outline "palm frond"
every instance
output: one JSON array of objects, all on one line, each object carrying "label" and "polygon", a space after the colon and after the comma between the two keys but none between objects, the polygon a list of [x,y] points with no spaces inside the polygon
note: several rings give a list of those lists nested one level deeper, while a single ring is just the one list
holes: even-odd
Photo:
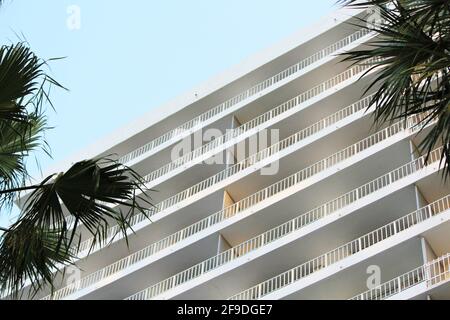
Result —
[{"label": "palm frond", "polygon": [[12,293],[14,297],[18,297],[20,290],[27,279],[34,279],[31,283],[33,289],[30,293],[38,292],[46,283],[53,283],[55,275],[53,271],[58,263],[68,264],[72,258],[67,243],[60,241],[60,235],[58,231],[37,227],[31,220],[23,219],[13,225],[8,232],[4,233],[0,239],[0,289],[4,292]]},{"label": "palm frond", "polygon": [[[0,121],[0,190],[5,190],[18,188],[26,183],[26,179],[28,175],[25,164],[26,158],[31,152],[41,149],[48,152],[45,147],[46,145],[43,141],[43,133],[48,129],[46,118],[43,114],[34,114],[26,115],[25,121],[18,122],[10,120],[6,120]],[[10,193],[0,193],[0,207],[11,206],[16,194],[12,192]]]},{"label": "palm frond", "polygon": [[[142,178],[133,170],[114,161],[104,158],[81,161],[72,166],[67,172],[49,176],[41,184],[34,186],[26,186],[27,171],[26,166],[26,159],[35,149],[42,148],[48,152],[43,134],[49,128],[46,123],[43,106],[47,104],[53,107],[50,98],[50,88],[55,86],[63,88],[58,82],[45,73],[46,61],[39,59],[23,42],[15,45],[0,47],[0,208],[5,209],[22,190],[34,190],[29,196],[16,223],[8,228],[1,228],[2,234],[0,238],[0,289],[13,293],[19,292],[26,278],[30,280],[35,291],[48,284],[53,290],[53,280],[58,271],[55,265],[68,263],[76,253],[81,235],[78,227],[81,223],[95,239],[94,244],[103,243],[115,236],[107,233],[111,224],[119,226],[118,231],[123,233],[128,242],[127,234],[130,230],[130,219],[138,212],[147,213],[138,203],[150,204],[144,192],[137,198],[136,193],[143,184]],[[74,217],[74,225],[68,227],[67,217]]]},{"label": "palm frond", "polygon": [[[135,192],[141,187],[141,177],[131,169],[109,159],[98,159],[86,160],[75,164],[65,173],[46,179],[39,189],[33,192],[27,202],[24,214],[41,226],[61,230],[61,241],[66,237],[71,245],[74,238],[77,225],[81,222],[97,240],[103,242],[110,236],[106,232],[111,222],[118,223],[123,223],[124,215],[129,218],[138,211],[145,213],[145,209],[137,204]],[[66,234],[68,230],[62,204],[66,207],[68,212],[76,219],[70,235]],[[122,208],[128,208],[128,212],[123,212],[115,207]],[[142,196],[141,201],[147,202]]]},{"label": "palm frond", "polygon": [[26,115],[26,106],[24,102],[26,98],[34,93],[39,86],[39,80],[44,74],[41,66],[45,63],[39,60],[27,46],[22,43],[13,45],[0,47],[0,119],[22,121]]},{"label": "palm frond", "polygon": [[[53,291],[53,276],[59,272],[55,267],[57,263],[66,263],[76,255],[80,237],[77,226],[82,222],[86,230],[95,238],[93,246],[99,243],[106,244],[108,239],[112,239],[117,235],[106,233],[111,225],[117,225],[127,241],[130,228],[130,219],[138,212],[146,213],[145,209],[139,205],[137,200],[150,205],[144,190],[141,189],[143,182],[142,178],[131,169],[109,159],[99,158],[100,159],[86,160],[75,164],[66,172],[48,177],[32,192],[16,225],[6,232],[0,242],[0,260],[3,254],[6,258],[0,266],[0,280],[11,292],[18,292],[23,284],[23,280],[28,277],[36,290],[41,289],[44,284],[50,286]],[[22,239],[27,236],[21,233],[27,228],[32,229],[37,238],[30,239],[36,242],[31,249]],[[67,223],[67,216],[72,216],[76,219],[74,225],[70,228]],[[24,261],[11,259],[14,254],[19,254],[21,259],[25,259],[29,263],[24,265]],[[143,192],[143,196],[137,198],[136,193],[139,188]],[[39,246],[45,246],[49,250],[41,250]],[[18,267],[14,264],[22,262]],[[125,210],[115,209],[116,206]],[[35,251],[35,246],[41,251]]]},{"label": "palm frond", "polygon": [[[27,169],[25,165],[26,157],[33,151],[39,148],[48,153],[47,146],[43,137],[43,132],[49,129],[46,123],[43,107],[46,103],[52,104],[47,94],[52,86],[63,87],[47,74],[44,69],[46,62],[38,58],[24,42],[16,44],[0,47],[0,191],[17,188],[24,185],[28,176]],[[0,208],[5,205],[10,207],[16,193],[0,193]]]},{"label": "palm frond", "polygon": [[[0,120],[24,121],[29,112],[33,112],[38,113],[43,105],[46,103],[52,104],[48,94],[51,87],[57,87],[65,89],[63,86],[45,72],[46,61],[39,59],[31,50],[24,41],[16,44],[0,46]],[[57,60],[55,59],[49,59],[48,61]],[[32,110],[27,109],[30,105]]]},{"label": "palm frond", "polygon": [[[449,146],[450,140],[450,2],[441,0],[365,1],[349,1],[340,1],[347,5],[357,7],[375,7],[377,12],[380,16],[380,24],[368,24],[365,17],[361,18],[359,26],[377,32],[378,36],[363,49],[349,52],[345,54],[345,61],[351,61],[355,63],[367,63],[368,59],[378,58],[373,64],[379,71],[367,90],[377,86],[377,90],[373,97],[371,106],[375,106],[375,118],[377,123],[392,121],[415,114],[426,112],[431,113],[424,121],[437,121],[437,125],[425,136],[419,147],[420,151],[428,155],[438,145]],[[444,174],[445,178],[450,177],[450,166],[447,165]],[[445,150],[442,155],[442,161],[448,161]]]}]

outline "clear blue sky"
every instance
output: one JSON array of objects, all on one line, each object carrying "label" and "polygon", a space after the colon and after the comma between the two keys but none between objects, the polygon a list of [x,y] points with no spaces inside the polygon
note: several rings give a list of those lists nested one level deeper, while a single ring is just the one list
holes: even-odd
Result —
[{"label": "clear blue sky", "polygon": [[[120,1],[106,0],[6,0],[6,4],[0,9],[0,35],[2,44],[17,42],[19,33],[26,38],[35,52],[42,58],[68,57],[51,64],[52,76],[68,88],[71,92],[55,91],[51,95],[57,111],[49,110],[50,125],[56,127],[46,135],[52,150],[54,161],[44,157],[40,159],[43,169],[72,154],[105,135],[154,108],[257,52],[277,42],[326,15],[336,8],[334,0],[307,1],[303,0],[170,0],[159,1],[139,0]],[[73,4],[81,9],[81,29],[70,30],[66,23],[69,16],[67,10]]]}]

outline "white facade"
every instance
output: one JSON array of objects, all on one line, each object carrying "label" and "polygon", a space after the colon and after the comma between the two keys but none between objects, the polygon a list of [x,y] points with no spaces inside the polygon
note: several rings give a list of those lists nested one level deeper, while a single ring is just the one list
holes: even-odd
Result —
[{"label": "white facade", "polygon": [[[351,299],[450,299],[449,275],[450,231],[450,187],[441,180],[440,150],[436,148],[427,164],[416,148],[423,136],[416,125],[421,117],[377,127],[373,126],[372,110],[366,110],[373,91],[363,95],[364,90],[377,71],[366,74],[368,66],[341,63],[338,54],[360,47],[376,36],[352,25],[364,12],[342,9],[313,26],[165,106],[86,150],[53,170],[64,170],[75,160],[106,154],[119,154],[122,161],[147,178],[147,188],[159,190],[150,194],[156,207],[149,209],[148,216],[138,215],[133,217],[129,248],[122,237],[116,236],[108,247],[95,247],[86,258],[93,239],[84,235],[76,271],[71,267],[51,298],[46,291],[41,293],[36,298],[52,299]],[[433,127],[431,122],[423,132]]]}]

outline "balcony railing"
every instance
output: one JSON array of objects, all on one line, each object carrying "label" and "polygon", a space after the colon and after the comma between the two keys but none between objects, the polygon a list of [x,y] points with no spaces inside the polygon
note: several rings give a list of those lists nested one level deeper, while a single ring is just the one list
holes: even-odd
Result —
[{"label": "balcony railing", "polygon": [[[125,164],[155,149],[169,141],[174,142],[181,140],[185,136],[205,125],[207,121],[220,114],[241,102],[252,97],[290,77],[300,72],[306,68],[323,59],[330,56],[370,34],[367,29],[361,29],[354,33],[323,49],[284,70],[272,77],[256,85],[244,92],[234,97],[193,119],[170,131],[142,146],[126,154],[119,158],[119,162]],[[67,216],[67,223],[71,228],[75,219],[71,216]]]},{"label": "balcony railing", "polygon": [[[235,139],[239,138],[243,139],[257,127],[267,123],[271,120],[282,115],[305,102],[328,90],[332,89],[347,80],[365,71],[370,67],[368,63],[363,65],[357,65],[351,68],[331,79],[309,90],[248,122],[241,126],[233,130],[226,132],[228,133],[203,146],[152,172],[144,177],[144,181],[148,183],[182,166],[182,165],[192,161],[213,150],[223,148],[226,143],[232,141],[236,143]],[[178,194],[164,204],[165,208],[172,202],[178,202],[176,196],[182,197],[183,195]],[[73,225],[75,218],[70,215],[67,219],[68,225]],[[141,221],[145,216],[141,214],[135,217],[135,221]],[[152,216],[154,209],[148,212],[147,216]],[[320,126],[325,124],[319,122],[314,125]],[[325,121],[334,121],[330,118]],[[297,139],[294,134],[291,138]],[[204,183],[212,182],[204,180]],[[298,134],[308,134],[306,132]],[[236,165],[231,168],[236,169]],[[157,209],[156,212],[161,211]],[[259,128],[261,131],[263,128]]]},{"label": "balcony railing", "polygon": [[362,110],[366,110],[370,105],[372,94],[349,106],[344,108],[333,114],[309,126],[290,136],[267,148],[262,150],[243,160],[212,176],[173,196],[155,205],[153,208],[149,209],[146,215],[140,214],[133,218],[133,224],[138,223],[146,219],[146,217],[152,216],[170,208],[195,195],[251,167],[293,146],[331,126],[353,115]]},{"label": "balcony railing", "polygon": [[370,95],[340,110],[305,128],[269,147],[260,151],[241,161],[210,177],[175,195],[157,204],[149,210],[149,215],[152,216],[174,206],[187,199],[251,167],[289,148],[322,131],[359,112],[359,111],[368,109],[373,95]]},{"label": "balcony railing", "polygon": [[[130,223],[132,226],[137,224],[148,218],[152,217],[152,216],[161,211],[152,209],[146,213],[146,215],[142,214],[138,214],[131,219]],[[350,73],[348,74],[353,74],[352,70],[361,70],[357,74],[368,68],[368,64],[364,66],[356,66],[353,68],[348,70],[342,74],[336,77],[344,81],[346,81],[342,79],[348,79],[345,74]],[[283,104],[281,109],[272,109],[278,111],[274,114],[280,114],[281,110],[285,110],[282,112],[285,112],[293,107],[293,101],[296,101],[296,97],[287,103]],[[83,251],[89,249],[91,246],[93,239],[88,239],[81,244],[79,251]],[[117,226],[110,227],[109,235],[115,235],[119,230]],[[166,201],[165,207],[171,202],[175,202],[178,200],[174,198],[174,199]],[[230,168],[236,169],[239,167],[236,165]],[[213,144],[215,140],[216,141],[221,139],[220,138],[213,140]],[[210,183],[210,180],[206,180],[206,183]],[[291,138],[297,139],[295,135]],[[262,116],[267,117],[272,117],[272,115],[268,116]],[[270,111],[269,110],[269,114],[273,114]],[[316,125],[321,125],[320,122]],[[241,161],[240,165],[243,163]],[[290,108],[286,107],[290,106]]]},{"label": "balcony railing", "polygon": [[348,300],[382,300],[390,298],[404,291],[420,284],[425,283],[428,288],[450,280],[450,272],[449,268],[450,262],[450,253],[448,253],[439,258],[427,263],[422,266],[385,283],[373,289],[369,290]]},{"label": "balcony railing", "polygon": [[349,45],[357,41],[370,33],[367,29],[361,29],[314,54],[291,66],[272,77],[239,94],[206,112],[157,138],[123,156],[119,160],[120,163],[127,163],[151,151],[169,141],[174,142],[179,140],[196,128],[200,128],[206,122],[223,113],[239,103],[256,95],[264,90],[274,86],[283,80],[298,73],[307,67],[335,53]]},{"label": "balcony railing", "polygon": [[340,247],[311,260],[300,265],[275,277],[261,283],[228,299],[233,300],[253,300],[260,299],[294,283],[314,273],[337,263],[347,258],[363,251],[383,241],[392,237],[447,211],[450,209],[450,195],[449,195],[431,204],[409,214]]},{"label": "balcony railing", "polygon": [[226,148],[228,143],[235,144],[239,141],[254,133],[255,130],[261,130],[270,124],[272,120],[286,116],[287,112],[327,91],[332,89],[350,79],[360,76],[366,71],[373,67],[370,63],[379,60],[376,58],[363,64],[354,66],[332,78],[324,82],[278,106],[253,119],[237,128],[228,131],[227,133],[165,165],[145,176],[144,180],[149,187],[153,186],[152,182],[157,179],[170,173],[188,163],[192,165],[202,160],[202,157],[207,157],[217,153]]},{"label": "balcony railing", "polygon": [[[260,235],[207,260],[130,297],[130,299],[150,299],[228,263],[297,231],[304,227],[324,218],[359,200],[368,196],[374,192],[386,187],[394,182],[411,174],[424,167],[424,157],[422,157],[343,195]],[[364,249],[382,240],[387,236],[391,236],[433,216],[449,208],[450,195],[426,207],[395,221],[391,224],[375,231],[349,244],[324,255],[328,264],[334,263],[346,257],[342,254],[349,248],[356,249],[355,253]],[[254,291],[265,287],[262,284],[242,293],[242,299],[248,299],[254,295]],[[431,163],[437,162],[436,157],[440,158],[440,150],[435,150],[432,155]],[[316,262],[312,262],[304,266],[314,266]],[[264,291],[257,291],[264,295]],[[320,261],[319,258],[312,261]]]},{"label": "balcony railing", "polygon": [[[84,278],[79,282],[63,288],[55,292],[53,298],[60,299],[81,289],[89,286],[126,268],[149,257],[194,235],[236,215],[263,201],[268,199],[293,186],[355,155],[396,134],[408,129],[412,132],[421,129],[417,125],[424,116],[411,116],[407,121],[401,121],[373,135],[302,170],[220,211],[147,247],[100,270]],[[403,177],[403,173],[394,171],[390,174],[386,175],[385,180],[376,181],[378,188],[383,186],[382,183],[391,183]],[[347,201],[351,199],[355,200],[365,196],[366,194],[371,193],[375,186],[371,185],[366,185],[357,190],[357,198],[348,198]],[[331,213],[333,208],[328,208],[326,212]]]},{"label": "balcony railing", "polygon": [[[153,244],[157,252],[183,239],[201,231],[210,226],[220,222],[226,218],[231,217],[242,211],[295,185],[319,173],[384,140],[407,129],[414,132],[421,128],[417,126],[426,115],[416,115],[408,118],[406,126],[404,121],[400,121],[387,128],[368,137],[359,142],[308,167],[246,198],[191,226],[186,229],[164,239],[157,243]],[[79,252],[99,249],[102,245],[98,244],[93,249],[92,246],[94,239],[91,238],[86,240],[79,245]],[[148,212],[147,218],[144,214],[139,214],[130,219],[130,225],[134,226],[152,216],[152,212]],[[108,236],[112,237],[120,231],[117,226],[112,226],[108,232]],[[436,122],[430,122],[429,126]]]}]

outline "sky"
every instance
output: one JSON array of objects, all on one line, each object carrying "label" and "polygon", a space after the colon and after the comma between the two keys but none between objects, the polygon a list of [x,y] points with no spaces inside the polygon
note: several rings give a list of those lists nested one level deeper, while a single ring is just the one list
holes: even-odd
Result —
[{"label": "sky", "polygon": [[[37,55],[43,59],[62,57],[66,59],[50,62],[49,74],[70,90],[52,90],[51,98],[56,110],[48,109],[49,123],[54,128],[45,135],[50,146],[53,159],[42,155],[37,157],[44,170],[124,125],[236,64],[253,54],[276,43],[325,16],[336,9],[336,0],[307,1],[303,0],[159,0],[131,0],[127,1],[107,0],[7,0],[0,10],[0,33],[1,45],[10,44],[25,39]],[[31,173],[39,179],[39,171],[32,169]]]}]

